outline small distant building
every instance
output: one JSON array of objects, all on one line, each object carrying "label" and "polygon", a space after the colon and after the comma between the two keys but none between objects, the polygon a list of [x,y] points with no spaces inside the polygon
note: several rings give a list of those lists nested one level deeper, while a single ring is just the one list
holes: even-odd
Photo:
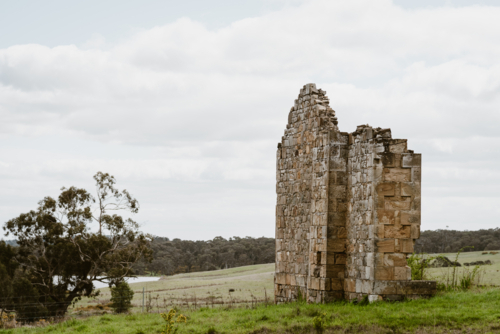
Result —
[{"label": "small distant building", "polygon": [[276,254],[275,303],[294,301],[301,295],[309,302],[326,302],[343,299],[354,300],[368,296],[370,301],[383,300],[400,300],[404,297],[415,298],[430,296],[436,292],[436,281],[411,281],[411,270],[407,265],[407,255],[413,252],[414,241],[420,237],[421,189],[421,155],[407,149],[407,139],[392,139],[390,129],[374,128],[368,125],[359,125],[354,133],[340,132],[335,112],[330,106],[326,92],[316,88],[316,84],[307,84],[303,88],[290,111],[284,136],[278,145],[277,156]]}]

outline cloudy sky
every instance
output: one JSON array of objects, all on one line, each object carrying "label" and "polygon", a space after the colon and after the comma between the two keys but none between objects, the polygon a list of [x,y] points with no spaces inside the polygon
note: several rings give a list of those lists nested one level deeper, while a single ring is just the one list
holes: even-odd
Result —
[{"label": "cloudy sky", "polygon": [[0,0],[0,193],[0,223],[36,207],[38,201],[47,195],[57,196],[62,185],[93,188],[92,176],[99,170],[116,176],[119,188],[125,188],[139,199],[142,209],[135,217],[144,231],[161,236],[206,240],[218,236],[274,236],[275,176],[275,151],[286,124],[288,112],[302,85],[313,82],[326,91],[337,114],[341,130],[352,132],[359,123],[392,128],[393,137],[409,139],[409,148],[423,154],[423,176],[422,229],[475,229],[500,227],[500,131],[500,5],[499,1],[381,0],[239,0],[129,1]]}]

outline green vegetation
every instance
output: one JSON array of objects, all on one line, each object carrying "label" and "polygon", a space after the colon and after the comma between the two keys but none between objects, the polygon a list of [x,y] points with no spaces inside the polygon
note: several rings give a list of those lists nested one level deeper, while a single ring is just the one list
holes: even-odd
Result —
[{"label": "green vegetation", "polygon": [[175,309],[171,309],[168,313],[161,313],[160,315],[165,322],[162,334],[171,334],[173,330],[175,333],[177,330],[177,326],[181,323],[186,323],[187,319],[184,315],[180,314],[181,315],[176,315],[177,311]]},{"label": "green vegetation", "polygon": [[[145,305],[144,310],[151,312],[162,312],[171,307],[223,307],[240,305],[244,304],[252,306],[258,303],[273,301],[275,264],[262,264],[215,271],[190,273],[164,277],[160,281],[129,284],[135,293],[132,301],[133,307],[132,312],[142,311],[143,287],[145,291],[144,301]],[[107,305],[111,299],[110,288],[101,288],[99,296],[92,298],[84,298],[75,305],[76,309],[92,305]]]},{"label": "green vegetation", "polygon": [[[46,197],[38,203],[38,208],[8,221],[3,228],[7,235],[11,234],[16,238],[18,247],[12,248],[4,243],[0,243],[0,282],[7,282],[0,294],[2,313],[15,311],[19,320],[32,321],[47,317],[60,317],[65,315],[69,307],[83,297],[97,297],[93,282],[98,281],[114,284],[135,273],[131,266],[143,257],[148,258],[151,252],[148,247],[150,239],[138,230],[138,224],[130,218],[125,219],[115,213],[122,210],[133,214],[139,211],[139,203],[126,190],[117,191],[114,176],[99,172],[94,177],[96,184],[96,198],[85,190],[74,187],[60,189],[61,193],[57,199]],[[91,230],[93,224],[99,229],[96,233]]]},{"label": "green vegetation", "polygon": [[473,247],[473,249],[468,249],[464,252],[495,250],[500,250],[500,228],[491,229],[472,231],[464,231],[448,230],[422,231],[419,239],[416,240],[415,247],[415,251],[419,253],[445,253],[459,252],[460,249],[467,247]]},{"label": "green vegetation", "polygon": [[115,313],[126,313],[132,308],[131,301],[134,295],[134,291],[130,287],[128,283],[123,281],[124,282],[119,282],[116,286],[111,288],[111,302],[110,306]]},{"label": "green vegetation", "polygon": [[151,244],[151,248],[153,252],[153,260],[151,263],[144,261],[140,261],[133,266],[138,274],[154,276],[155,275],[167,275],[224,269],[257,264],[262,264],[274,262],[275,258],[275,242],[274,238],[256,238],[248,237],[244,238],[234,237],[228,240],[221,237],[216,237],[212,240],[204,241],[195,241],[175,239],[171,240],[167,238],[155,237]]},{"label": "green vegetation", "polygon": [[[462,266],[454,268],[453,267],[441,268],[426,268],[427,279],[436,280],[441,283],[451,283],[453,279],[453,273],[455,270],[455,276],[460,278],[471,274],[475,266],[468,267],[462,265],[465,263],[490,260],[493,265],[482,265],[476,270],[474,280],[480,285],[490,286],[488,285],[500,286],[500,252],[496,254],[492,254],[489,252],[486,254],[482,254],[485,252],[478,251],[474,252],[463,252],[458,255],[457,260]],[[438,255],[446,256],[451,259],[455,260],[457,253],[445,253],[443,254],[429,254],[428,256],[434,257]]]},{"label": "green vegetation", "polygon": [[[300,303],[293,303],[281,305],[262,305],[252,308],[204,308],[194,311],[186,310],[187,323],[178,327],[178,333],[294,333],[344,333],[348,331],[352,333],[406,333],[410,332],[423,333],[497,333],[500,329],[500,288],[474,289],[467,292],[449,292],[428,300],[416,300],[394,303],[381,302],[365,305],[357,305],[350,303],[335,303],[323,305]],[[4,331],[11,334],[32,333],[121,333],[125,334],[152,333],[160,333],[165,324],[158,313],[145,314],[96,316],[80,320],[72,320],[57,324],[36,328],[21,328]]]}]

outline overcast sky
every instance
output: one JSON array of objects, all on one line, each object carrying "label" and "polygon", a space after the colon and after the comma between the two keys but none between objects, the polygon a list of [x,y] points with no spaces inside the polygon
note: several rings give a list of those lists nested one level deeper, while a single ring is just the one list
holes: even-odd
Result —
[{"label": "overcast sky", "polygon": [[142,208],[135,217],[144,231],[163,237],[206,240],[218,236],[274,236],[275,178],[275,151],[286,124],[290,108],[303,85],[312,81],[327,92],[342,131],[352,132],[360,124],[392,128],[393,138],[408,138],[410,149],[423,154],[422,230],[445,229],[471,230],[499,227],[500,151],[500,9],[498,1],[380,0],[314,0],[304,1],[268,0],[132,1],[0,0],[0,181],[0,219],[2,223],[35,207],[44,196],[58,196],[60,187],[77,186],[93,190],[92,176],[99,170],[116,176],[119,188],[125,188],[138,198]]}]

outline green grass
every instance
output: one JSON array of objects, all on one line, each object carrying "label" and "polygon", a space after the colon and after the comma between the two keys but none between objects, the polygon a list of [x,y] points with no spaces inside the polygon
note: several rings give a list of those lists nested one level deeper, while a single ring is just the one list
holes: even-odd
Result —
[{"label": "green grass", "polygon": [[[133,311],[138,312],[142,310],[142,288],[146,291],[145,298],[146,304],[149,296],[151,296],[154,311],[160,308],[176,306],[185,308],[189,306],[206,307],[248,304],[265,301],[266,295],[269,300],[273,300],[275,264],[263,264],[222,270],[192,273],[163,277],[160,281],[130,284],[135,293],[134,298],[132,302],[134,306]],[[490,259],[494,264],[482,266],[479,277],[479,285],[495,285],[500,286],[500,254],[490,255],[481,255],[482,252],[468,252],[460,254],[458,261],[462,263]],[[111,298],[109,288],[103,288],[99,297],[95,299],[82,299],[75,307],[81,307],[99,304],[106,304]],[[451,268],[440,268],[432,269],[427,269],[428,278],[444,282],[451,274]],[[457,253],[441,254],[453,260]],[[465,268],[457,268],[459,277]],[[235,290],[230,294],[229,289]],[[471,269],[474,267],[465,267]]]},{"label": "green grass", "polygon": [[[274,275],[275,267],[274,263],[270,264],[254,265],[222,270],[192,273],[163,277],[160,281],[129,284],[135,293],[132,303],[135,307],[133,311],[137,312],[142,310],[142,290],[145,289],[145,303],[151,295],[154,311],[159,307],[172,306],[186,307],[195,305],[199,307],[226,306],[230,304],[249,304],[266,301],[266,294],[269,301],[273,301],[274,287]],[[83,299],[75,307],[82,307],[89,305],[106,304],[111,298],[109,288],[102,288],[100,296],[95,299]],[[235,292],[228,292],[231,288]]]},{"label": "green grass", "polygon": [[[500,252],[494,255],[490,254],[481,255],[484,252],[464,252],[459,255],[458,262],[462,264],[478,261],[484,261],[489,260],[493,262],[493,264],[480,266],[479,284],[484,285],[491,285],[500,286]],[[453,268],[429,268],[427,271],[429,279],[437,280],[443,282],[445,281],[451,276]],[[444,254],[429,254],[430,256],[441,255],[448,257],[450,260],[454,261],[456,257],[456,253],[446,253]],[[474,267],[457,267],[457,273],[461,278],[463,270],[470,270]]]},{"label": "green grass", "polygon": [[[316,333],[312,319],[326,312],[325,333],[491,333],[500,333],[500,288],[476,289],[470,291],[441,294],[429,300],[417,300],[395,303],[381,302],[363,306],[346,303],[336,303],[321,305],[298,303],[279,305],[260,305],[254,308],[204,308],[194,311],[180,311],[188,317],[188,322],[179,326],[179,333],[208,333],[211,327],[218,333]],[[162,321],[159,314],[145,314],[96,316],[38,328],[20,328],[3,331],[10,334],[33,333],[122,333],[126,334],[161,333]]]}]

